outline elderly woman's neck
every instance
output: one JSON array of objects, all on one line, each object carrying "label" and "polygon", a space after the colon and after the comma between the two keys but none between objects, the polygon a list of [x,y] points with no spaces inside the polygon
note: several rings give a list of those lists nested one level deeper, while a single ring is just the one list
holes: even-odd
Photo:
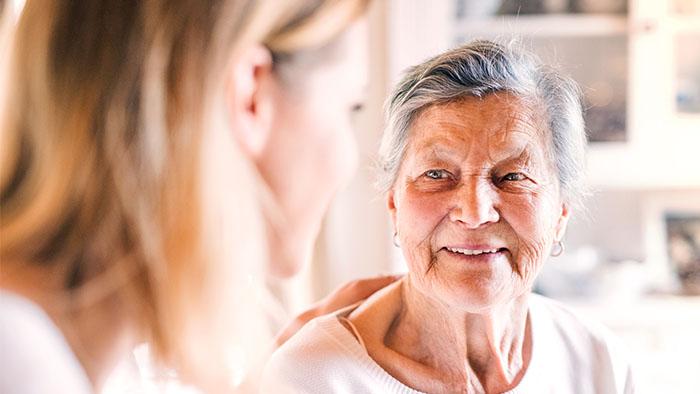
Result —
[{"label": "elderly woman's neck", "polygon": [[[404,283],[402,291],[403,300],[400,312],[386,337],[387,346],[415,360],[419,360],[427,366],[466,380],[467,386],[475,387],[478,391],[501,392],[517,385],[523,375],[531,354],[531,343],[529,331],[527,294],[477,312],[459,312],[457,308],[437,301],[433,296],[424,294],[411,285],[410,280]],[[464,370],[455,370],[455,366],[465,366]]]}]

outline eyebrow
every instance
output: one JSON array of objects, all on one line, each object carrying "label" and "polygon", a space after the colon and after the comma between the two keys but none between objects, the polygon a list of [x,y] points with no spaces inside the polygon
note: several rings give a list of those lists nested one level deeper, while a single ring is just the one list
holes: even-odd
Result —
[{"label": "eyebrow", "polygon": [[438,158],[453,159],[461,159],[462,155],[457,153],[457,151],[451,148],[452,143],[446,143],[445,138],[435,138],[428,141],[420,146],[416,150],[416,156],[419,158],[424,158],[429,155],[433,157],[437,156]]},{"label": "eyebrow", "polygon": [[518,152],[508,156],[495,162],[496,165],[513,162],[520,164],[529,164],[533,162],[534,155],[525,147]]}]

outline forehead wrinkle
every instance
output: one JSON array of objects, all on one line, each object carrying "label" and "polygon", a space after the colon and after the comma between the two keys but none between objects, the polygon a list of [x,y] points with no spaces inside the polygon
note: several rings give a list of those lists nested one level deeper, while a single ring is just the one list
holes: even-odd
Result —
[{"label": "forehead wrinkle", "polygon": [[496,163],[496,165],[503,165],[514,164],[516,167],[524,169],[529,171],[537,168],[536,160],[533,160],[533,156],[529,150],[524,148],[520,153],[512,155],[503,159]]},{"label": "forehead wrinkle", "polygon": [[[541,118],[532,106],[510,95],[498,96],[491,95],[484,98],[468,98],[447,103],[432,105],[422,110],[413,123],[409,138],[409,155],[419,159],[431,155],[444,160],[457,159],[462,160],[479,152],[474,149],[483,149],[488,162],[481,165],[481,171],[499,162],[507,160],[515,160],[523,164],[530,165],[540,161],[535,159],[546,153],[547,148]],[[485,137],[485,146],[472,146],[477,139]],[[468,111],[465,105],[470,106]],[[475,103],[477,107],[471,107]]]},{"label": "forehead wrinkle", "polygon": [[526,158],[529,162],[535,156],[536,144],[528,133],[524,132],[514,131],[512,132],[504,133],[511,136],[520,134],[525,136],[527,138],[505,139],[505,138],[498,141],[489,141],[488,146],[489,157],[498,162],[505,161],[521,161]]},{"label": "forehead wrinkle", "polygon": [[[455,142],[443,136],[435,136],[412,147],[410,157],[418,160],[427,159],[462,162],[473,153],[470,149],[463,150],[454,147]],[[463,174],[481,175],[485,172],[489,171],[492,167],[507,161],[513,161],[521,165],[529,166],[532,161],[532,154],[528,148],[533,145],[531,141],[526,141],[519,146],[511,144],[516,149],[508,149],[508,155],[503,157],[503,155],[493,154],[492,149],[489,149],[485,158],[487,161],[481,164],[480,168],[473,168],[468,172]],[[521,132],[510,132],[509,135]],[[522,133],[529,137],[529,133]]]},{"label": "forehead wrinkle", "polygon": [[543,136],[547,129],[544,114],[540,108],[535,104],[527,100],[515,97],[511,95],[499,96],[493,95],[491,99],[496,100],[496,105],[490,108],[494,118],[496,119],[498,123],[503,125],[503,129],[498,131],[519,130],[526,130],[531,131],[533,135]]},{"label": "forehead wrinkle", "polygon": [[499,130],[488,136],[487,148],[489,157],[498,162],[513,160],[530,163],[544,154],[546,149],[544,145],[545,142],[543,137],[544,133],[540,132],[537,121],[529,110],[512,112],[507,118],[505,126]]}]

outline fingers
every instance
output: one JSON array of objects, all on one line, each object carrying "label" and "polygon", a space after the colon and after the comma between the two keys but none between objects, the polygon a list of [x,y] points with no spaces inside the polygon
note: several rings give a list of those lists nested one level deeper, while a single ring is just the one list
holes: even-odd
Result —
[{"label": "fingers", "polygon": [[371,278],[358,279],[347,284],[350,286],[345,290],[346,292],[345,296],[348,301],[347,306],[355,302],[365,299],[381,289],[403,277],[403,275],[387,275]]},{"label": "fingers", "polygon": [[311,308],[294,318],[278,335],[276,339],[277,346],[280,346],[300,329],[307,322],[316,317],[333,312],[360,302],[373,294],[377,291],[402,278],[405,275],[385,275],[376,277],[353,280],[338,288]]},{"label": "fingers", "polygon": [[307,310],[296,317],[291,321],[278,333],[275,339],[275,345],[278,347],[285,343],[289,339],[309,321],[314,318],[322,314],[316,308],[312,308]]},{"label": "fingers", "polygon": [[335,311],[357,303],[365,299],[381,289],[403,277],[403,275],[390,275],[354,280],[342,286],[323,299],[317,304],[316,309],[323,314],[331,313]]}]

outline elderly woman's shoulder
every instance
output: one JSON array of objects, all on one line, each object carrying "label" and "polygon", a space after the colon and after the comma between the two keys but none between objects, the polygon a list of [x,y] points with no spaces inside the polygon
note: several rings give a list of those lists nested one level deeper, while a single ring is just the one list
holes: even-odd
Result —
[{"label": "elderly woman's shoulder", "polygon": [[596,387],[607,387],[603,392],[629,393],[634,391],[630,360],[626,350],[611,331],[598,322],[582,317],[560,302],[541,296],[533,294],[530,299],[530,312],[533,335],[533,345],[540,358],[552,360],[569,370],[573,371],[585,381],[594,382]]},{"label": "elderly woman's shoulder", "polygon": [[571,335],[577,335],[586,337],[595,342],[606,343],[610,341],[615,341],[615,337],[610,330],[598,322],[577,313],[563,303],[559,301],[539,295],[533,294],[530,298],[530,310],[533,315],[532,319],[537,319],[540,324],[552,324],[557,331]]},{"label": "elderly woman's shoulder", "polygon": [[352,373],[352,366],[360,365],[364,363],[366,356],[365,351],[355,338],[339,321],[336,315],[332,314],[316,318],[308,323],[273,354],[265,367],[262,378],[262,392],[277,392],[277,388],[281,387],[296,392],[329,392],[336,389],[333,385],[333,376],[347,376]]}]

